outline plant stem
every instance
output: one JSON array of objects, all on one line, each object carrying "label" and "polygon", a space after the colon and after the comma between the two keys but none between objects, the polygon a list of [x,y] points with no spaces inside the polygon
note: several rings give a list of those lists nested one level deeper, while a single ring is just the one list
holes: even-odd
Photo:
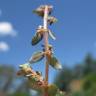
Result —
[{"label": "plant stem", "polygon": [[[46,54],[46,60],[45,73],[45,81],[46,87],[44,91],[45,91],[44,94],[44,96],[48,96],[48,87],[47,89],[48,83],[48,77],[49,73],[48,75],[49,71],[49,69],[48,58]],[[46,4],[44,14],[44,26],[43,24],[44,28],[45,29],[47,30],[48,25],[47,19],[48,17],[48,6]],[[48,32],[46,31],[44,34],[44,39],[45,47],[45,51],[48,51],[49,50],[48,45]]]}]

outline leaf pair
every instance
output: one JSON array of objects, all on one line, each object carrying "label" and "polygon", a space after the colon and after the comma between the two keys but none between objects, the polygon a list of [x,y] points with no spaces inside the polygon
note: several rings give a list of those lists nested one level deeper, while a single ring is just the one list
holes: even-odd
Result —
[{"label": "leaf pair", "polygon": [[[35,63],[42,60],[43,59],[45,55],[44,56],[45,53],[41,51],[34,53],[33,55],[29,60],[29,62],[30,64]],[[53,68],[58,69],[62,69],[62,67],[57,58],[52,55],[52,56],[49,57],[49,62],[48,62]]]},{"label": "leaf pair", "polygon": [[[52,51],[53,47],[51,44],[48,44],[48,50],[52,52],[53,54],[53,49]],[[42,44],[41,46],[43,47],[43,52],[45,52],[45,45]]]},{"label": "leaf pair", "polygon": [[25,76],[25,77],[30,74],[34,74],[35,73],[31,67],[29,62],[26,63],[21,65],[19,65],[20,69],[17,73],[17,75],[21,76]]},{"label": "leaf pair", "polygon": [[35,85],[34,84],[38,87],[45,85],[44,84],[44,80],[40,72],[36,71],[36,72],[33,73],[35,74],[29,74],[25,76],[29,78],[28,79],[31,83],[31,84]]},{"label": "leaf pair", "polygon": [[[42,5],[35,10],[33,12],[37,14],[38,16],[43,17],[44,17],[44,13],[45,7],[46,6]],[[48,9],[49,14],[50,16],[53,6],[50,6],[49,4]]]},{"label": "leaf pair", "polygon": [[42,75],[39,71],[36,71],[36,72],[33,70],[32,69],[29,65],[29,63],[24,63],[26,64],[23,64],[19,66],[21,69],[18,73],[18,75],[22,75],[23,76],[28,77],[29,80],[33,83],[35,83],[39,85],[40,84],[44,84],[41,82],[44,82]]},{"label": "leaf pair", "polygon": [[[44,36],[43,32],[44,34],[44,29],[41,29],[41,32],[40,30],[39,28],[39,31],[38,29],[36,33],[34,37],[33,35],[32,41],[33,42],[31,42],[33,46],[37,45],[43,38],[44,37],[43,34]],[[54,40],[56,40],[55,36],[53,34],[49,29],[48,32],[48,33],[50,37]]]}]

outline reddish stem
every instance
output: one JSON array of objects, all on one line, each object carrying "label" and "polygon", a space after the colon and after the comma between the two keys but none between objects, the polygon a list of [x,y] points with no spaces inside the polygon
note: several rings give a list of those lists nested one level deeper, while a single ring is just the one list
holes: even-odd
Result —
[{"label": "reddish stem", "polygon": [[[46,87],[44,91],[45,91],[44,94],[44,96],[48,96],[48,87],[47,89],[48,83],[48,79],[49,71],[49,67],[48,58],[46,54],[46,61],[45,74],[45,81]],[[47,30],[48,25],[47,19],[48,17],[48,6],[46,4],[44,14],[44,25],[43,25],[45,30]],[[48,32],[46,31],[44,34],[44,39],[45,47],[45,51],[48,51],[49,50],[48,45]]]}]

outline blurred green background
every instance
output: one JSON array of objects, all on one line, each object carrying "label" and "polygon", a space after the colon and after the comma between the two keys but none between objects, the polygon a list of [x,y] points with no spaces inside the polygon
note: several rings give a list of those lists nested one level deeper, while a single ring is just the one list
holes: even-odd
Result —
[{"label": "blurred green background", "polygon": [[[96,96],[96,59],[93,58],[91,54],[87,54],[85,58],[79,64],[74,64],[76,65],[72,68],[66,67],[68,66],[63,66],[63,68],[55,77],[54,82],[60,89],[61,90],[65,92],[66,93],[65,96]],[[35,93],[37,92],[31,90],[28,86],[28,84],[27,80],[21,77],[17,77],[16,74],[16,69],[12,66],[11,66],[0,64],[0,96],[41,96]]]}]

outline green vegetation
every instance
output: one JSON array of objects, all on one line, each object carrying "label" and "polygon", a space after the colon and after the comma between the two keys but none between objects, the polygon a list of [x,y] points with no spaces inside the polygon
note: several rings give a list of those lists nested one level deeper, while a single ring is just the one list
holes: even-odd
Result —
[{"label": "green vegetation", "polygon": [[[89,53],[82,62],[81,64],[77,64],[72,68],[64,67],[62,71],[57,75],[54,81],[55,84],[62,90],[63,90],[65,95],[62,95],[62,92],[56,95],[57,96],[95,96],[96,94],[96,61]],[[35,95],[31,95],[34,94],[34,92],[31,93],[33,94],[30,94],[30,89],[28,85],[28,82],[27,81],[23,79],[23,80],[17,77],[16,75],[16,71],[14,67],[10,66],[2,66],[4,65],[0,66],[0,96],[43,96],[39,94]],[[21,83],[18,83],[19,82]],[[73,86],[70,86],[71,85]]]},{"label": "green vegetation", "polygon": [[70,95],[75,96],[96,96],[96,61],[89,53],[85,58],[83,62],[80,64],[76,64],[76,66],[75,67],[71,69],[72,68],[67,68],[63,67],[65,68],[59,73],[54,82],[55,82],[55,83],[60,89],[64,91],[68,94],[70,94],[67,96],[72,96]]}]

